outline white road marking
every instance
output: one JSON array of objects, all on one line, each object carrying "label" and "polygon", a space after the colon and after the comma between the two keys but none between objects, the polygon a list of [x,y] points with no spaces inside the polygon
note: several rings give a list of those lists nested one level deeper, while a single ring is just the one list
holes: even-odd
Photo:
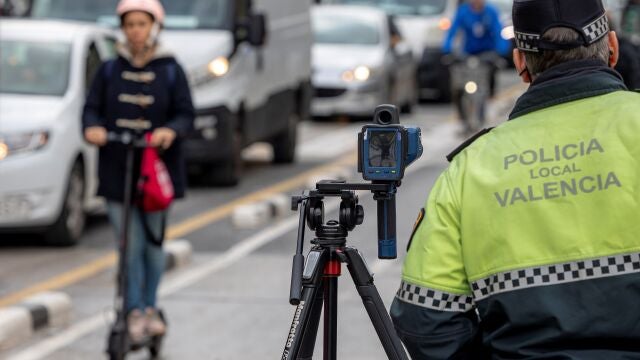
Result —
[{"label": "white road marking", "polygon": [[80,338],[94,331],[102,326],[106,325],[106,321],[112,321],[113,317],[113,311],[110,311],[106,314],[102,314],[95,315],[76,324],[63,332],[36,345],[22,352],[8,358],[8,360],[32,360],[45,358],[52,353],[76,341]]}]

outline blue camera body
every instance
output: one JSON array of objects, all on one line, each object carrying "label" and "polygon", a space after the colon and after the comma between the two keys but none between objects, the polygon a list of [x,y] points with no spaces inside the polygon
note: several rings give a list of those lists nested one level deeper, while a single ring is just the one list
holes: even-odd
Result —
[{"label": "blue camera body", "polygon": [[374,181],[391,182],[400,181],[404,176],[405,169],[418,158],[422,155],[423,149],[421,142],[421,130],[417,127],[405,127],[401,125],[393,124],[395,125],[370,125],[364,126],[359,136],[359,164],[358,171],[362,173],[364,179],[368,181]]},{"label": "blue camera body", "polygon": [[392,105],[381,105],[376,108],[374,116],[375,124],[363,126],[358,138],[358,171],[362,174],[364,179],[384,189],[374,191],[374,198],[377,202],[378,228],[378,258],[383,259],[395,259],[397,255],[395,200],[395,194],[405,174],[405,169],[422,155],[423,151],[420,128],[412,126],[407,127],[400,125],[398,108]]}]

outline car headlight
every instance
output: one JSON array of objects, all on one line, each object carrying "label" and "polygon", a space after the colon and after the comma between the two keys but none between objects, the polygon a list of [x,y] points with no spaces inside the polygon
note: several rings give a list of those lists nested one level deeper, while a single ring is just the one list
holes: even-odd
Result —
[{"label": "car headlight", "polygon": [[514,27],[512,26],[506,26],[508,27],[504,27],[501,32],[501,37],[505,40],[510,40],[514,38],[515,36],[514,31]]},{"label": "car headlight", "polygon": [[478,91],[478,87],[477,83],[473,81],[470,81],[466,83],[464,88],[466,93],[470,94],[474,94]]},{"label": "car headlight", "polygon": [[220,56],[213,60],[208,64],[208,69],[211,74],[217,77],[223,76],[227,74],[230,68],[229,59],[223,56]]},{"label": "car headlight", "polygon": [[8,134],[0,134],[0,161],[12,155],[36,151],[44,147],[50,141],[50,135],[48,131],[36,131],[32,132],[28,132]]},{"label": "car headlight", "polygon": [[222,77],[228,73],[230,69],[230,59],[224,56],[219,56],[211,61],[206,65],[198,68],[190,72],[189,77],[192,84],[197,86],[217,78]]},{"label": "car headlight", "polygon": [[355,81],[362,82],[367,81],[371,76],[371,69],[366,66],[359,66],[354,69],[343,72],[342,76],[342,80],[346,82],[351,82]]},{"label": "car headlight", "polygon": [[451,28],[452,24],[452,23],[450,19],[446,17],[442,17],[438,22],[438,28],[443,31],[447,31]]}]

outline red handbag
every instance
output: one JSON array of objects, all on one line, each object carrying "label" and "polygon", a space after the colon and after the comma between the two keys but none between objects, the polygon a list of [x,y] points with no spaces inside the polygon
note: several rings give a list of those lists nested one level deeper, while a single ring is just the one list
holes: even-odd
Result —
[{"label": "red handbag", "polygon": [[[143,151],[142,155],[140,176],[138,184],[139,200],[139,206],[145,212],[153,212],[165,210],[169,207],[174,198],[174,189],[170,175],[156,148],[150,147],[146,147]],[[145,136],[148,144],[151,139],[151,133],[147,133]]]}]

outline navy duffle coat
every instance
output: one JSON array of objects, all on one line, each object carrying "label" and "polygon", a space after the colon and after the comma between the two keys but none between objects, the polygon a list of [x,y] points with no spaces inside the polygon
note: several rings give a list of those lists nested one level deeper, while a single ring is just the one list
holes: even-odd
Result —
[{"label": "navy duffle coat", "polygon": [[[124,130],[116,124],[130,121],[147,121],[151,123],[151,130],[161,127],[172,128],[178,134],[172,146],[161,154],[172,179],[176,198],[184,197],[186,185],[186,169],[182,152],[181,140],[192,130],[195,114],[187,78],[182,68],[171,54],[159,48],[151,60],[144,67],[139,68],[132,65],[129,54],[121,47],[117,58],[104,63],[98,70],[89,92],[82,118],[83,128],[98,126],[106,127],[107,131],[120,133]],[[113,201],[122,202],[124,197],[125,165],[126,152],[124,146],[114,143],[110,143],[99,149],[99,159],[98,174],[99,178],[98,195]],[[134,179],[138,178],[141,150],[136,152],[134,171]]]}]

